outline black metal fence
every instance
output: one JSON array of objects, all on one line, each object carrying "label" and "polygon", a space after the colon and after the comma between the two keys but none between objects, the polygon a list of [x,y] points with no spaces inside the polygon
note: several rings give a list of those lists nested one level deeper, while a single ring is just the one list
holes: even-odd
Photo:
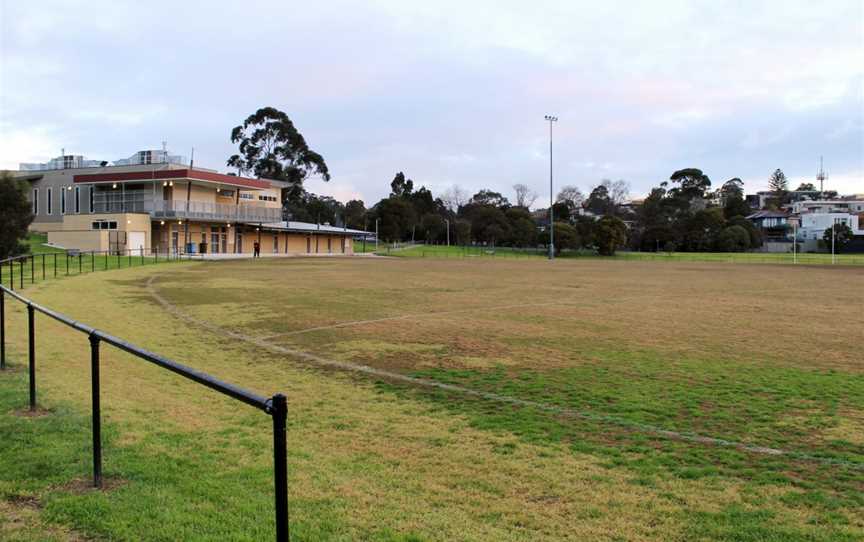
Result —
[{"label": "black metal fence", "polygon": [[173,251],[147,251],[142,248],[104,251],[83,251],[71,250],[62,252],[27,254],[0,260],[0,284],[7,285],[13,290],[17,287],[22,290],[26,284],[35,284],[39,279],[44,280],[50,277],[66,276],[91,272],[167,262],[195,259],[201,256]]},{"label": "black metal fence", "polygon": [[106,343],[145,361],[149,362],[264,412],[272,417],[273,429],[274,491],[276,530],[276,540],[280,542],[289,540],[288,510],[287,455],[286,443],[287,399],[283,394],[275,394],[269,398],[264,398],[232,384],[221,381],[208,374],[139,347],[122,339],[115,337],[46,307],[40,305],[0,283],[0,370],[6,370],[6,326],[5,299],[7,295],[26,306],[28,322],[29,409],[34,412],[37,408],[35,316],[38,312],[88,336],[90,348],[92,403],[92,429],[93,485],[98,488],[102,487],[102,448],[100,403],[100,344]]}]

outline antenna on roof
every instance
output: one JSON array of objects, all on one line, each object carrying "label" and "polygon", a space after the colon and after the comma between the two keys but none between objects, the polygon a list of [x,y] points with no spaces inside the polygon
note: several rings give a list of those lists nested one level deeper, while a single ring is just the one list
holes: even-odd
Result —
[{"label": "antenna on roof", "polygon": [[828,178],[824,171],[823,166],[823,158],[824,157],[820,156],[820,165],[819,170],[817,173],[816,179],[820,182],[820,195],[824,190],[824,180]]},{"label": "antenna on roof", "polygon": [[194,145],[191,150],[190,166],[190,170],[193,169],[194,165]]}]

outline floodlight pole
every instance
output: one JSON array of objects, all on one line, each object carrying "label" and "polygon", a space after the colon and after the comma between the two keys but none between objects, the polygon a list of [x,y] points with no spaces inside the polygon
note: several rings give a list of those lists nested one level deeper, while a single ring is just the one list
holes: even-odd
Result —
[{"label": "floodlight pole", "polygon": [[549,156],[550,160],[549,165],[550,204],[549,213],[550,238],[549,243],[549,260],[554,260],[554,218],[553,205],[554,201],[553,190],[553,123],[558,121],[557,117],[545,114],[544,119],[549,122]]},{"label": "floodlight pole", "polygon": [[376,240],[375,247],[376,252],[378,251],[379,245],[379,218],[376,218],[375,225]]},{"label": "floodlight pole", "polygon": [[447,228],[446,237],[446,241],[448,248],[450,245],[450,224],[449,219],[445,219],[445,221]]},{"label": "floodlight pole", "polygon": [[835,264],[835,244],[836,228],[835,230],[836,222],[836,217],[832,217],[832,243],[831,247],[832,253],[832,265]]}]

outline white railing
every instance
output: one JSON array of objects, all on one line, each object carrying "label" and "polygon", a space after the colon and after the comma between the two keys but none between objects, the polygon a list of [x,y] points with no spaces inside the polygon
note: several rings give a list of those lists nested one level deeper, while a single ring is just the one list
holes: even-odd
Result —
[{"label": "white railing", "polygon": [[151,215],[157,218],[213,219],[246,222],[276,222],[281,220],[281,209],[248,204],[233,205],[191,201],[189,202],[173,200],[156,200]]}]

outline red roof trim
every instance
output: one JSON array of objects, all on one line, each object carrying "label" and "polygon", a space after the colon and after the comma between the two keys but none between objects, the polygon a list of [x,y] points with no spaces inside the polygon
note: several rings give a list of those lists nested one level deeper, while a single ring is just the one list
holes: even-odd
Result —
[{"label": "red roof trim", "polygon": [[97,183],[175,179],[187,179],[230,185],[239,187],[263,189],[271,188],[270,183],[266,181],[200,170],[180,169],[107,173],[73,175],[73,183]]}]

